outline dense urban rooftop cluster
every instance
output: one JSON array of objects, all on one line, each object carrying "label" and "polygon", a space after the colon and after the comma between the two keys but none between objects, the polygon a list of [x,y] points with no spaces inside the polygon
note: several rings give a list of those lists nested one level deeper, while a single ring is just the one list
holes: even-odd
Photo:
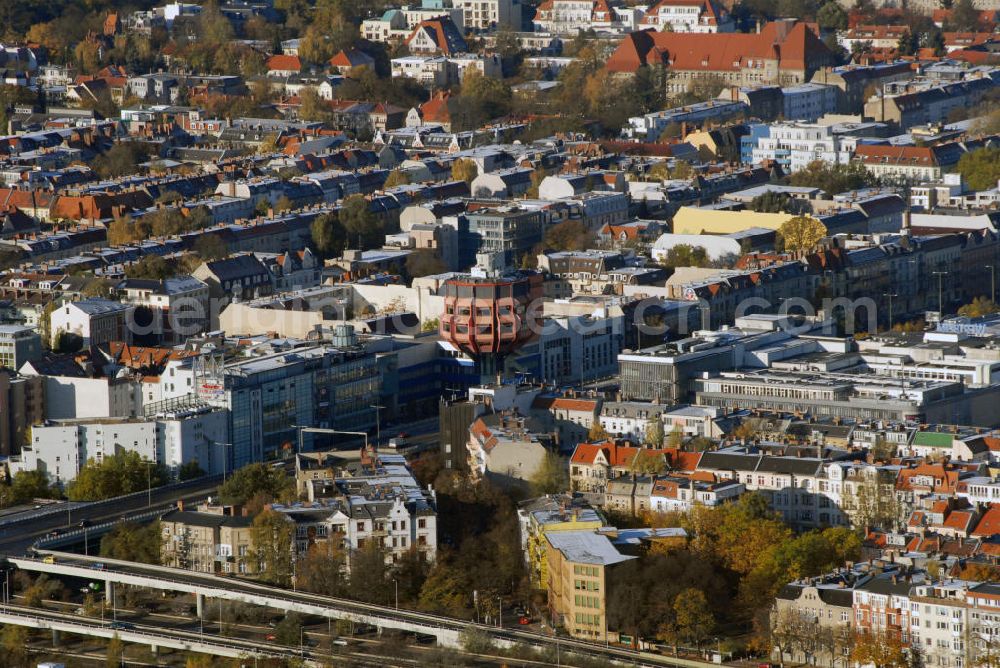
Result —
[{"label": "dense urban rooftop cluster", "polygon": [[155,524],[110,529],[101,542],[102,555],[428,612],[539,629],[602,645],[703,659],[746,659],[828,666],[996,666],[1000,569],[1000,140],[1000,7],[990,0],[885,2],[660,0],[646,4],[605,0],[423,0],[420,5],[351,1],[57,2],[7,11],[0,63],[0,507],[21,506],[42,498],[90,501],[137,493],[177,481],[222,478],[210,498],[172,497]]}]

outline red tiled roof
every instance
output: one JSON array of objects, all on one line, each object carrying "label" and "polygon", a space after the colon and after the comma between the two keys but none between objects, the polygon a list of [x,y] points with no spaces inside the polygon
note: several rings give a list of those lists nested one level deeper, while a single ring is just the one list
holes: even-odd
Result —
[{"label": "red tiled roof", "polygon": [[571,458],[572,462],[588,464],[593,464],[599,453],[602,453],[611,467],[624,467],[629,465],[641,448],[630,446],[620,445],[610,440],[602,443],[582,443],[578,444]]},{"label": "red tiled roof", "polygon": [[808,60],[817,65],[830,58],[829,50],[804,23],[798,23],[789,29],[786,22],[772,22],[757,34],[735,33],[711,33],[707,34],[640,31],[631,33],[624,38],[607,62],[606,69],[613,72],[634,72],[643,64],[665,64],[675,70],[716,72],[721,71],[735,71],[757,65],[761,61],[778,61],[780,69],[806,69]]},{"label": "red tiled roof", "polygon": [[350,68],[367,65],[372,65],[375,61],[371,56],[357,49],[352,48],[347,50],[342,50],[336,54],[330,59],[329,64],[334,67],[343,68]]},{"label": "red tiled roof", "polygon": [[1000,507],[992,505],[982,516],[971,533],[972,536],[981,537],[989,537],[1000,533]]},{"label": "red tiled roof", "polygon": [[552,406],[553,408],[576,411],[587,412],[592,412],[596,410],[597,406],[596,400],[586,399],[578,399],[561,397],[554,400]]},{"label": "red tiled roof", "polygon": [[301,62],[298,56],[286,55],[282,54],[278,54],[270,57],[267,62],[267,69],[277,71],[293,71],[297,72],[301,70]]},{"label": "red tiled roof", "polygon": [[948,515],[942,527],[952,529],[963,531],[967,531],[974,517],[973,513],[966,511],[953,511]]},{"label": "red tiled roof", "polygon": [[875,145],[858,145],[854,155],[865,164],[903,164],[917,166],[933,166],[938,164],[935,152],[930,147]]},{"label": "red tiled roof", "polygon": [[424,121],[430,123],[450,123],[451,119],[449,101],[452,94],[448,91],[440,91],[433,96],[426,102],[420,105],[420,110]]}]

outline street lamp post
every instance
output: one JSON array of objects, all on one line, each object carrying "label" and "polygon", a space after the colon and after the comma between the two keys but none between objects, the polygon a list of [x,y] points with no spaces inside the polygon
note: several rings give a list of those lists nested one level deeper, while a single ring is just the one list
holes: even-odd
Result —
[{"label": "street lamp post", "polygon": [[989,265],[985,265],[985,267],[990,269],[991,275],[991,302],[996,303],[996,286],[995,265],[991,264]]},{"label": "street lamp post", "polygon": [[887,292],[882,295],[888,297],[889,311],[889,330],[891,331],[893,327],[893,298],[899,295],[891,292]]},{"label": "street lamp post", "polygon": [[502,631],[502,596],[498,593],[498,626]]},{"label": "street lamp post", "polygon": [[395,608],[398,612],[399,607],[398,602],[398,580],[395,578],[393,578],[394,585],[395,601]]},{"label": "street lamp post", "polygon": [[939,315],[943,317],[943,277],[948,273],[943,271],[936,271],[931,272],[938,277],[938,307]]},{"label": "street lamp post", "polygon": [[376,444],[375,446],[377,450],[381,440],[380,431],[380,410],[386,407],[378,404],[374,404],[369,407],[376,409]]}]

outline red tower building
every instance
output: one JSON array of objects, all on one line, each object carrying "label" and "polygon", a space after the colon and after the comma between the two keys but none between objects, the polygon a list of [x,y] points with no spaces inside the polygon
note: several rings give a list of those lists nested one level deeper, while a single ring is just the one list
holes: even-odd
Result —
[{"label": "red tower building", "polygon": [[444,284],[445,312],[440,319],[440,335],[474,359],[482,382],[493,382],[502,371],[504,358],[535,337],[541,324],[540,302],[532,304],[542,296],[542,275],[531,272],[522,272],[505,276],[485,276],[471,275],[450,279]]}]

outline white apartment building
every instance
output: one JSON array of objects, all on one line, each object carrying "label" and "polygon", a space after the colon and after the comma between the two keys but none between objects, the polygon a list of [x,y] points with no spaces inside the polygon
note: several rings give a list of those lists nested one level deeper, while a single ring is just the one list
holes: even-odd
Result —
[{"label": "white apartment building", "polygon": [[969,613],[967,599],[970,595],[969,588],[973,583],[960,580],[949,580],[939,582],[919,584],[911,589],[909,599],[909,639],[911,646],[921,646],[925,657],[924,664],[929,667],[958,668],[969,665],[967,652]]},{"label": "white apartment building", "polygon": [[640,442],[644,439],[648,425],[655,420],[662,420],[668,406],[662,404],[628,401],[604,402],[599,420],[602,427],[608,434]]},{"label": "white apartment building", "polygon": [[490,78],[499,77],[502,73],[501,58],[495,54],[484,55],[464,53],[451,56],[436,55],[432,56],[412,55],[391,59],[391,75],[396,78],[405,77],[417,80],[421,85],[431,88],[444,87],[462,82],[469,71],[477,70],[485,76]]},{"label": "white apartment building", "polygon": [[47,474],[50,481],[62,485],[74,480],[88,459],[100,463],[103,459],[126,451],[135,452],[143,459],[162,464],[174,472],[184,463],[195,461],[208,473],[222,473],[225,461],[228,421],[226,411],[202,405],[179,409],[148,418],[119,420],[109,419],[66,422],[32,427],[32,443],[23,448],[21,454],[10,462],[11,472],[39,470]]},{"label": "white apartment building", "polygon": [[713,507],[736,500],[747,490],[744,484],[730,481],[711,483],[680,478],[661,477],[654,480],[648,504],[649,509],[654,512],[668,512],[672,511],[687,512],[697,505]]},{"label": "white apartment building", "polygon": [[452,7],[462,10],[465,29],[482,31],[499,28],[508,28],[516,31],[521,29],[521,4],[516,0],[453,0]]},{"label": "white apartment building", "polygon": [[417,25],[424,21],[436,19],[445,16],[451,19],[461,33],[465,32],[464,18],[466,13],[460,8],[447,7],[437,8],[431,8],[419,6],[410,7],[405,6],[399,9],[390,9],[377,18],[367,19],[362,22],[360,30],[363,38],[367,40],[384,43],[397,40],[401,41],[406,39]]},{"label": "white apartment building", "polygon": [[446,87],[459,81],[457,66],[444,56],[421,56],[411,55],[392,59],[391,64],[391,77],[396,78],[406,77],[416,80],[422,85],[429,88]]},{"label": "white apartment building", "polygon": [[790,172],[802,170],[810,163],[817,160],[835,164],[847,164],[851,160],[858,141],[857,137],[836,135],[831,126],[797,123],[772,124],[768,136],[760,138],[752,152],[752,161],[755,165],[766,160],[773,160]]},{"label": "white apartment building", "polygon": [[595,5],[604,3],[596,3],[592,0],[549,0],[538,5],[533,22],[536,31],[564,35],[575,35],[579,30],[591,27]]},{"label": "white apartment building", "polygon": [[783,116],[785,120],[814,122],[823,116],[837,111],[838,94],[839,90],[836,86],[813,83],[805,83],[782,88]]},{"label": "white apartment building", "polygon": [[142,306],[151,310],[155,317],[151,325],[165,344],[172,345],[182,342],[188,337],[204,331],[209,323],[209,288],[207,284],[191,276],[177,276],[162,280],[140,279],[127,279],[120,284],[118,289],[125,294],[125,301],[135,306]]},{"label": "white apartment building", "polygon": [[652,27],[659,31],[703,33],[730,32],[735,31],[735,23],[726,11],[714,5],[712,0],[661,0],[650,7],[641,20],[641,29]]},{"label": "white apartment building", "polygon": [[402,455],[381,454],[374,469],[366,466],[351,477],[312,481],[323,496],[311,502],[285,506],[276,503],[272,509],[289,517],[296,525],[296,554],[303,555],[313,543],[336,539],[345,550],[348,569],[353,553],[372,541],[380,541],[385,550],[387,563],[394,563],[412,550],[416,550],[423,560],[430,562],[436,559],[437,533],[435,493],[419,488]]},{"label": "white apartment building", "polygon": [[56,344],[59,335],[64,332],[74,334],[82,338],[83,347],[96,346],[114,341],[132,341],[131,331],[128,325],[134,307],[130,304],[97,298],[93,298],[75,302],[67,302],[50,314],[50,330],[52,337],[52,345]]}]

